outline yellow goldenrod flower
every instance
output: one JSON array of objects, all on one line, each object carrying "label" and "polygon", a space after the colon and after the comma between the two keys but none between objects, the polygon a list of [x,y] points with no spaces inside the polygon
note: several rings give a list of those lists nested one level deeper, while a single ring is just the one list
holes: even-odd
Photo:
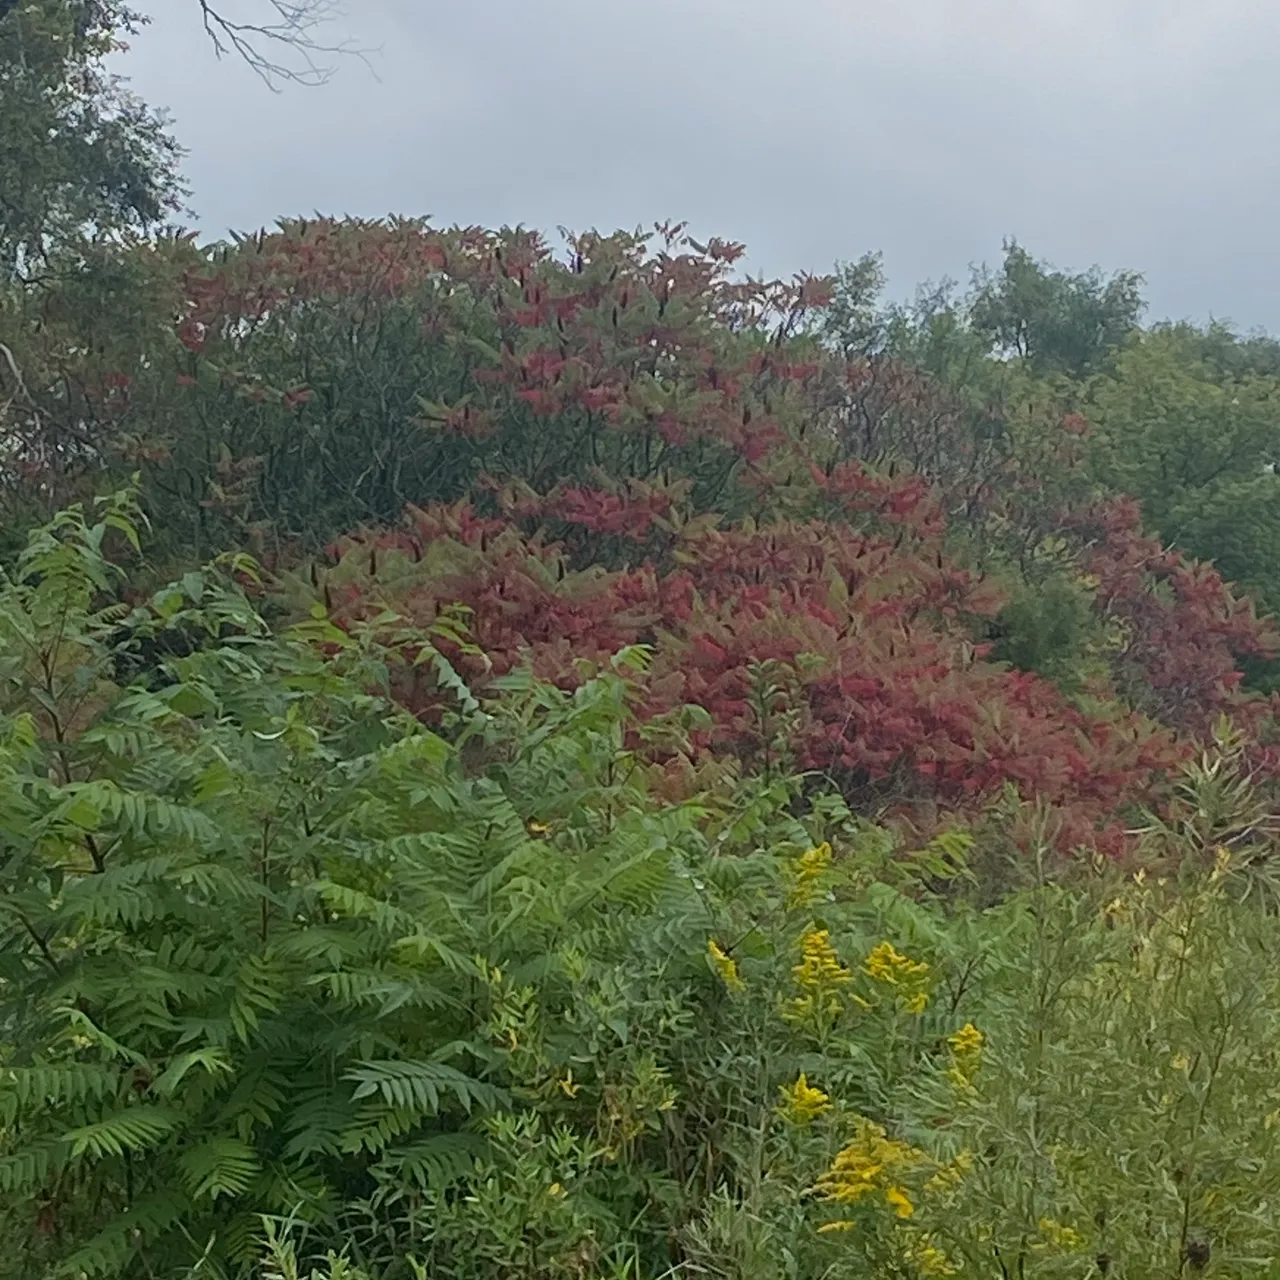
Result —
[{"label": "yellow goldenrod flower", "polygon": [[948,1043],[956,1056],[962,1058],[976,1055],[980,1053],[983,1047],[985,1039],[981,1032],[970,1022],[948,1038]]},{"label": "yellow goldenrod flower", "polygon": [[1084,1243],[1081,1235],[1072,1228],[1049,1218],[1041,1218],[1037,1223],[1042,1239],[1032,1246],[1062,1252],[1069,1252],[1079,1248]]},{"label": "yellow goldenrod flower", "polygon": [[872,979],[891,985],[896,985],[921,979],[930,971],[926,962],[915,962],[898,952],[891,943],[885,940],[871,951],[864,962],[864,969]]},{"label": "yellow goldenrod flower", "polygon": [[957,1274],[958,1268],[949,1261],[945,1253],[933,1247],[928,1247],[916,1260],[916,1266],[919,1273],[922,1277],[948,1277]]},{"label": "yellow goldenrod flower", "polygon": [[829,842],[824,842],[803,854],[796,862],[797,870],[810,879],[815,878],[829,867],[832,861],[832,849]]},{"label": "yellow goldenrod flower", "polygon": [[952,1054],[952,1063],[945,1073],[946,1078],[962,1093],[973,1089],[972,1076],[979,1063],[985,1039],[981,1032],[970,1022],[947,1038]]},{"label": "yellow goldenrod flower", "polygon": [[905,1009],[912,1014],[921,1014],[928,1005],[927,985],[930,968],[926,962],[913,960],[899,952],[886,940],[874,948],[864,960],[863,971],[875,982],[892,988]]},{"label": "yellow goldenrod flower", "polygon": [[840,961],[830,942],[828,930],[811,929],[806,931],[801,940],[802,962],[793,968],[793,975],[798,985],[804,988],[815,988],[827,985],[841,985],[849,982],[852,976],[849,971]]},{"label": "yellow goldenrod flower", "polygon": [[707,945],[707,951],[710,962],[729,990],[733,992],[738,992],[744,989],[745,985],[739,973],[736,962],[722,950],[715,940],[711,938]]},{"label": "yellow goldenrod flower", "polygon": [[888,1204],[894,1208],[898,1217],[903,1219],[910,1218],[914,1212],[914,1206],[909,1196],[904,1188],[895,1185],[887,1188],[885,1192],[885,1198]]},{"label": "yellow goldenrod flower", "polygon": [[792,1087],[780,1089],[783,1099],[782,1105],[778,1108],[779,1114],[790,1123],[803,1126],[808,1124],[819,1115],[830,1109],[831,1105],[829,1096],[821,1090],[810,1086],[805,1073],[801,1073]]},{"label": "yellow goldenrod flower", "polygon": [[879,1190],[901,1216],[908,1216],[915,1209],[903,1184],[904,1176],[917,1170],[927,1159],[923,1153],[903,1142],[888,1138],[883,1128],[863,1117],[859,1117],[851,1140],[838,1154],[812,1190],[823,1200],[851,1205]]},{"label": "yellow goldenrod flower", "polygon": [[788,909],[795,909],[808,905],[832,861],[832,850],[829,843],[825,842],[803,854],[791,863],[790,870],[791,887],[786,904]]},{"label": "yellow goldenrod flower", "polygon": [[842,1006],[841,988],[852,981],[852,974],[841,962],[831,943],[828,930],[809,928],[801,938],[801,962],[793,967],[792,974],[801,994],[784,1005],[783,1015],[790,1021],[802,1023],[812,1020],[831,1019],[838,1015]]}]

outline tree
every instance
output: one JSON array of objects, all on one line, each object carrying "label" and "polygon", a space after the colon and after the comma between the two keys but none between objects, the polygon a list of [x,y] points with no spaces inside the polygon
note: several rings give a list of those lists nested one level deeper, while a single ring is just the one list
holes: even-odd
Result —
[{"label": "tree", "polygon": [[1097,369],[1105,357],[1135,328],[1144,305],[1140,294],[1142,275],[1131,271],[1120,271],[1107,280],[1098,268],[1072,276],[1037,261],[1013,239],[1005,243],[1003,268],[998,276],[986,271],[976,274],[969,318],[974,330],[986,337],[993,352],[1025,358],[1037,372],[1057,372],[1077,376]]},{"label": "tree", "polygon": [[148,233],[179,207],[182,191],[175,168],[180,149],[166,130],[166,120],[128,91],[122,78],[106,71],[105,61],[140,24],[143,18],[117,0],[33,0],[0,20],[0,91],[5,105],[0,114],[0,277],[27,277],[64,247],[84,237],[117,237]]},{"label": "tree", "polygon": [[1149,327],[1152,335],[1164,335],[1179,344],[1179,349],[1188,354],[1193,361],[1200,362],[1211,377],[1219,382],[1251,375],[1280,376],[1280,341],[1262,331],[1255,331],[1242,335],[1229,324],[1220,320],[1213,320],[1207,326],[1199,327],[1188,321],[1160,321]]},{"label": "tree", "polygon": [[1131,494],[1142,503],[1144,518],[1161,536],[1195,556],[1214,561],[1225,577],[1251,590],[1270,612],[1280,608],[1280,479],[1273,470],[1280,459],[1280,378],[1253,373],[1245,362],[1252,353],[1240,353],[1239,362],[1229,361],[1219,334],[1166,329],[1145,335],[1119,355],[1110,374],[1091,385],[1085,410],[1093,425],[1085,450],[1091,474],[1114,491]]}]

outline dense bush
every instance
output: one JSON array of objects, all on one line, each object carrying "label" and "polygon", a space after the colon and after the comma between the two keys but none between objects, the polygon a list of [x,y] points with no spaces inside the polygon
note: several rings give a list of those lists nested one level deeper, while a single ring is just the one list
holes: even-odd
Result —
[{"label": "dense bush", "polygon": [[[706,756],[734,758],[750,771],[801,769],[821,774],[863,810],[910,814],[928,826],[930,811],[976,812],[1010,783],[1055,805],[1063,821],[1059,844],[1117,844],[1119,829],[1105,830],[1125,806],[1152,795],[1182,749],[1167,732],[1113,704],[1091,714],[1077,710],[1047,681],[989,663],[966,623],[994,615],[1000,596],[977,576],[945,563],[923,492],[852,471],[838,472],[825,492],[833,503],[867,507],[892,521],[888,532],[855,532],[846,522],[796,519],[722,527],[714,519],[662,520],[671,544],[664,563],[610,573],[597,566],[576,570],[566,549],[461,508],[420,511],[405,535],[382,535],[350,544],[320,585],[341,624],[391,611],[419,627],[435,621],[442,609],[463,603],[477,655],[442,640],[451,657],[477,682],[526,662],[542,677],[570,687],[623,644],[650,644],[653,660],[637,679],[644,691],[641,716],[669,715],[692,703],[707,716],[691,735],[692,756],[655,749],[675,787]],[[392,687],[401,703],[429,718],[439,696],[429,667],[407,667]],[[576,516],[589,530],[610,517],[599,507]],[[652,519],[641,509],[646,534]]]},{"label": "dense bush", "polygon": [[92,525],[74,511],[34,535],[0,602],[4,643],[4,957],[0,1131],[6,1264],[10,1274],[150,1275],[251,1269],[268,1232],[303,1256],[334,1250],[376,1275],[659,1275],[676,1266],[728,1276],[845,1274],[1072,1273],[1086,1257],[1109,1257],[1122,1275],[1167,1275],[1202,1248],[1224,1275],[1278,1249],[1266,1204],[1277,1173],[1266,1132],[1276,1103],[1267,1053],[1277,1015],[1268,824],[1234,741],[1187,770],[1179,799],[1143,836],[1147,875],[1029,888],[986,910],[964,890],[972,838],[946,831],[914,853],[820,790],[802,800],[797,779],[712,773],[689,800],[662,800],[662,773],[628,744],[645,654],[626,650],[570,693],[513,670],[478,703],[441,654],[445,633],[420,632],[420,655],[456,694],[436,733],[369,689],[390,677],[400,653],[369,627],[342,632],[321,616],[274,637],[233,581],[251,566],[226,561],[126,608],[105,548],[134,529],[126,499]]}]

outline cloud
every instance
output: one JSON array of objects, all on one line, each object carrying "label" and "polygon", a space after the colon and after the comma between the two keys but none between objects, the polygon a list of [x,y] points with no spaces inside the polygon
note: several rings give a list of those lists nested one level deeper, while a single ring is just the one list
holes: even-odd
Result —
[{"label": "cloud", "polygon": [[687,217],[698,231],[747,241],[754,269],[785,274],[882,248],[895,292],[998,256],[1002,237],[1014,233],[1035,253],[1067,266],[1135,267],[1146,272],[1153,312],[1280,326],[1280,290],[1271,238],[1280,192],[1271,123],[1279,104],[1280,7],[1258,0],[963,0],[791,0],[652,0],[641,9],[607,0],[365,0],[350,6],[344,29],[363,46],[381,46],[372,75],[352,61],[326,87],[271,94],[241,65],[216,63],[199,28],[195,0],[169,0],[123,64],[142,94],[174,111],[203,228],[214,234],[295,213],[432,214],[439,221],[613,227]]}]

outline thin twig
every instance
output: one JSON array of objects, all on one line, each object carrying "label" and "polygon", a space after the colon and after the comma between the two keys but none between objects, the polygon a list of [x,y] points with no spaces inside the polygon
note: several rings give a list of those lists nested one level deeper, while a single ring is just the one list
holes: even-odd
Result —
[{"label": "thin twig", "polygon": [[[219,58],[231,54],[243,59],[274,92],[282,81],[313,85],[325,84],[335,72],[334,59],[343,56],[356,56],[367,63],[367,51],[357,48],[349,41],[333,44],[323,42],[317,35],[319,29],[341,14],[335,0],[264,0],[271,13],[266,19],[256,22],[241,22],[228,17],[215,0],[198,0],[204,28]],[[289,49],[297,60],[293,65],[273,57],[266,51],[277,48]]]}]

